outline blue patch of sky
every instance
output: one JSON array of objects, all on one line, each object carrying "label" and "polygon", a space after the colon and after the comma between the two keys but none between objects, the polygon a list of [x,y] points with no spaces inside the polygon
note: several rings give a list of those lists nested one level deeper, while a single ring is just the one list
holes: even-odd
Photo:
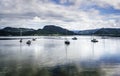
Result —
[{"label": "blue patch of sky", "polygon": [[98,5],[92,5],[94,6],[89,6],[87,7],[83,6],[79,8],[85,11],[89,11],[89,9],[93,9],[92,8],[97,10],[101,12],[99,13],[105,15],[108,14],[119,14],[120,16],[120,10],[116,9],[111,6],[105,7],[104,8],[102,7],[96,6]]},{"label": "blue patch of sky", "polygon": [[59,5],[68,6],[73,5],[73,3],[72,2],[68,2],[70,1],[68,0],[64,3],[61,3],[60,0],[51,0],[52,2]]},{"label": "blue patch of sky", "polygon": [[[101,15],[107,16],[112,15],[116,16],[120,16],[120,10],[116,9],[111,6],[103,8],[104,7],[94,6],[90,8],[93,8],[99,11]],[[106,17],[105,20],[108,19],[120,20],[119,19],[119,17]]]},{"label": "blue patch of sky", "polygon": [[110,7],[105,8],[97,7],[94,8],[100,10],[101,13],[104,14],[120,14],[120,10],[114,9],[111,5]]},{"label": "blue patch of sky", "polygon": [[53,2],[57,4],[61,3],[60,2],[60,0],[50,0]]},{"label": "blue patch of sky", "polygon": [[[93,9],[92,8],[97,10],[101,12],[99,13],[103,15],[111,14],[120,15],[120,10],[116,9],[115,8],[111,6],[105,7],[100,7],[96,5],[92,4],[94,5],[86,6],[88,5],[82,5],[78,8],[80,8],[80,10],[89,11],[89,9]],[[56,4],[60,5],[67,6],[69,7],[70,6],[74,4],[72,2],[68,2],[70,1],[68,0],[64,3],[61,4],[60,1],[61,0],[50,0]]]}]

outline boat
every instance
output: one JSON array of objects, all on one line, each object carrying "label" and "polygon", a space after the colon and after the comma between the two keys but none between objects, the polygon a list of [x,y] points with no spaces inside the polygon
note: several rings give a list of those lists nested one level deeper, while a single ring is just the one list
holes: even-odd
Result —
[{"label": "boat", "polygon": [[71,44],[70,43],[70,41],[66,40],[65,43],[67,45]]},{"label": "boat", "polygon": [[98,40],[94,38],[95,39],[93,39],[90,41],[94,43],[98,42]]},{"label": "boat", "polygon": [[31,39],[34,41],[36,41],[36,38]]},{"label": "boat", "polygon": [[19,42],[22,43],[22,37]]},{"label": "boat", "polygon": [[31,41],[29,39],[26,43],[26,44],[31,45]]},{"label": "boat", "polygon": [[73,37],[72,40],[77,40],[77,37]]}]

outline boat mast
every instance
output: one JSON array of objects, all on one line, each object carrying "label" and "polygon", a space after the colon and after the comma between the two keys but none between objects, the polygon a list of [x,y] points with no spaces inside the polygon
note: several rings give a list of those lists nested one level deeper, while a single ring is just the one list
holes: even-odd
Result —
[{"label": "boat mast", "polygon": [[20,36],[22,36],[22,29],[20,29]]},{"label": "boat mast", "polygon": [[65,44],[68,45],[70,44],[70,41],[67,40],[67,30],[66,28],[66,33]]},{"label": "boat mast", "polygon": [[[22,36],[22,29],[20,29],[20,36]],[[20,43],[22,43],[22,38],[20,38]]]}]

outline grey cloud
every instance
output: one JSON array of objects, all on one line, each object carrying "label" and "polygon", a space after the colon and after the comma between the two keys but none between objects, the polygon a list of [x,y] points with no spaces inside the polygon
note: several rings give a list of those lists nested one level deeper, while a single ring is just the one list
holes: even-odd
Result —
[{"label": "grey cloud", "polygon": [[[107,23],[104,22],[104,18],[108,17],[109,15],[108,16],[104,16],[99,14],[99,10],[93,9],[88,9],[88,11],[83,11],[82,9],[78,9],[83,6],[81,5],[89,6],[93,4],[93,2],[95,2],[94,4],[100,3],[94,0],[64,0],[60,0],[60,4],[61,3],[63,4],[67,2],[71,4],[70,6],[59,5],[54,3],[55,2],[50,2],[53,0],[0,0],[0,24],[8,26],[7,25],[7,24],[13,26],[11,25],[15,26],[21,24],[23,24],[27,26],[32,26],[32,24],[35,28],[35,24],[37,28],[38,27],[37,25],[41,24],[50,23],[62,25],[76,25],[79,28],[77,29],[84,28],[89,28],[88,25],[91,25],[90,28],[92,25],[92,23],[93,23],[97,24],[97,20],[98,22],[99,20],[103,23],[99,24],[100,26],[104,24],[106,26]],[[38,18],[39,19],[37,23],[34,22],[33,18],[37,16]],[[110,2],[105,2],[108,3],[109,3],[109,5],[113,6]],[[117,2],[115,2],[114,5],[115,6],[116,5],[117,7]],[[109,18],[105,20],[107,21],[108,20],[113,18]],[[103,4],[101,1],[100,4]],[[116,15],[114,16],[119,16],[117,15]],[[101,0],[97,0],[99,1]],[[112,15],[111,17],[113,17]],[[70,26],[66,26],[68,27]],[[83,25],[85,26],[82,26]]]}]

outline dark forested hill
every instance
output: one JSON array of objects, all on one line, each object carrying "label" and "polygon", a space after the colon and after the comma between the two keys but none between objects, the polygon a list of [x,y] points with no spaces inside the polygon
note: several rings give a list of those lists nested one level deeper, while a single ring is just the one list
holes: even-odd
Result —
[{"label": "dark forested hill", "polygon": [[78,34],[81,35],[93,35],[106,36],[119,36],[120,38],[120,28],[101,28],[99,29],[95,29],[89,30],[79,31]]},{"label": "dark forested hill", "polygon": [[0,36],[20,36],[20,31],[22,31],[22,35],[24,36],[28,36],[41,35],[76,35],[74,34],[83,35],[92,35],[107,36],[116,36],[120,37],[120,28],[103,28],[97,29],[85,30],[77,32],[78,33],[65,29],[58,26],[52,25],[47,25],[45,26],[41,29],[36,30],[27,28],[20,28],[6,27],[0,30]]},{"label": "dark forested hill", "polygon": [[48,25],[46,26],[42,29],[34,30],[35,29],[23,28],[16,28],[10,27],[6,27],[0,30],[0,36],[20,36],[20,32],[22,31],[22,35],[25,36],[38,35],[67,35],[65,34],[69,35],[73,35],[75,33],[73,32],[68,30],[57,26],[52,25]]}]

